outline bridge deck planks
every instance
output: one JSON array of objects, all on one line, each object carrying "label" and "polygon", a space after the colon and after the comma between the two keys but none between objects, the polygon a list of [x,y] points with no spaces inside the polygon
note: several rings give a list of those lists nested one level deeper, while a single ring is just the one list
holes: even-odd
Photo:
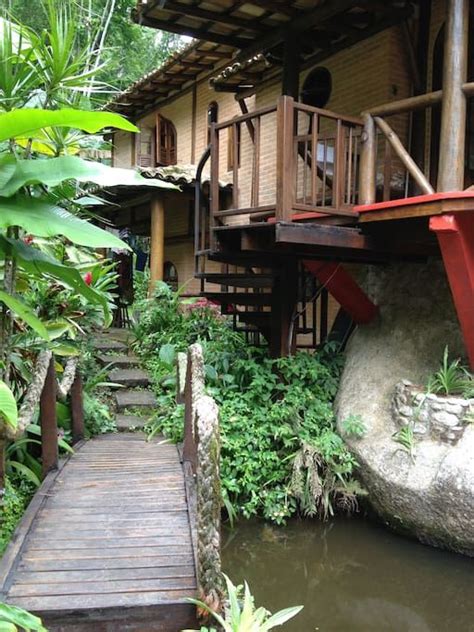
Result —
[{"label": "bridge deck planks", "polygon": [[66,624],[79,617],[77,625],[88,616],[97,621],[97,629],[109,629],[104,621],[116,619],[127,612],[127,630],[134,610],[140,610],[140,625],[144,626],[143,612],[153,611],[151,630],[171,630],[170,621],[176,621],[178,626],[194,624],[192,608],[185,598],[196,596],[196,581],[191,528],[182,466],[176,447],[159,441],[147,442],[138,434],[103,435],[83,444],[58,472],[50,475],[38,492],[0,567],[3,584],[0,599],[42,615],[52,630],[69,629]]}]

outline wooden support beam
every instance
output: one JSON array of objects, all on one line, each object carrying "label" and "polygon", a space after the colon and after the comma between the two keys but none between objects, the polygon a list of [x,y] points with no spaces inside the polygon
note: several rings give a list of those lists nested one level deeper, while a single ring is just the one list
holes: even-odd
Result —
[{"label": "wooden support beam", "polygon": [[44,477],[51,470],[57,469],[58,465],[58,431],[56,411],[56,375],[54,361],[54,356],[50,362],[40,399],[41,448],[42,452],[42,472]]},{"label": "wooden support beam", "polygon": [[331,226],[309,223],[282,223],[276,224],[275,241],[279,244],[296,244],[308,246],[314,246],[336,248],[341,248],[349,250],[375,251],[377,248],[374,240],[369,236],[361,233],[359,229],[335,226]]},{"label": "wooden support beam", "polygon": [[446,27],[443,78],[443,94],[438,183],[438,190],[442,192],[462,190],[464,183],[464,170],[467,105],[463,84],[467,81],[469,30],[469,0],[448,0],[448,17]]},{"label": "wooden support beam", "polygon": [[474,212],[462,214],[446,214],[430,218],[429,228],[437,235],[456,310],[462,331],[471,369],[474,369]]},{"label": "wooden support beam", "polygon": [[166,0],[162,8],[167,11],[181,13],[185,12],[186,16],[195,17],[203,19],[210,22],[216,22],[220,24],[224,24],[260,33],[264,30],[259,24],[258,20],[253,20],[237,17],[223,11],[216,12],[203,9],[192,4],[184,4],[177,2]]},{"label": "wooden support beam", "polygon": [[300,61],[300,45],[298,33],[291,30],[289,30],[286,36],[284,44],[284,51],[283,68],[281,93],[291,97],[297,101],[299,98],[299,83]]},{"label": "wooden support beam", "polygon": [[360,172],[359,177],[359,204],[363,205],[374,204],[376,197],[376,142],[375,123],[373,117],[368,114],[364,114],[364,129],[362,133],[361,140]]},{"label": "wooden support beam", "polygon": [[155,196],[151,202],[151,219],[150,264],[150,286],[149,290],[151,295],[157,281],[163,280],[164,258],[164,246],[165,220],[164,201],[161,196]]},{"label": "wooden support beam", "polygon": [[424,194],[431,194],[435,192],[433,188],[423,173],[403,145],[397,134],[393,130],[386,121],[379,117],[375,117],[375,122],[377,126],[382,132],[390,144],[393,149]]},{"label": "wooden support beam", "polygon": [[295,166],[296,162],[294,154],[294,102],[292,98],[288,96],[281,96],[278,101],[277,118],[277,179],[276,202],[276,219],[284,221],[290,218],[295,196]]},{"label": "wooden support beam", "polygon": [[284,357],[290,355],[295,351],[296,331],[296,324],[293,319],[294,319],[298,296],[298,264],[296,259],[290,259],[280,270],[275,282],[272,294],[271,327],[270,340],[270,353],[273,358]]},{"label": "wooden support beam", "polygon": [[[182,35],[186,35],[200,40],[217,43],[218,44],[231,46],[235,48],[244,49],[251,40],[229,35],[225,35],[200,28],[196,28],[182,25],[170,21],[157,19],[140,13],[136,21],[142,26],[170,32]],[[135,16],[132,12],[132,16],[135,20]]]}]

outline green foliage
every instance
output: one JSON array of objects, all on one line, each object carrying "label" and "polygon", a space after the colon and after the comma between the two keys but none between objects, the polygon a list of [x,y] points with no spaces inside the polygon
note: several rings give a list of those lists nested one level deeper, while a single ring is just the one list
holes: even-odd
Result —
[{"label": "green foliage", "polygon": [[2,520],[0,520],[0,555],[2,554],[26,508],[37,486],[14,474],[6,479],[5,493],[3,501],[2,512]]},{"label": "green foliage", "polygon": [[[234,585],[228,577],[224,574],[227,590],[228,604],[223,617],[200,600],[189,599],[189,601],[210,614],[218,623],[224,632],[267,632],[285,623],[296,616],[303,608],[303,606],[290,607],[273,614],[263,607],[256,608],[254,598],[251,593],[247,582],[244,583],[243,592],[243,597],[241,597],[242,587]],[[200,632],[204,630],[213,631],[202,627]],[[188,630],[183,632],[197,632]]]},{"label": "green foliage", "polygon": [[367,432],[367,428],[361,416],[359,415],[349,415],[342,423],[342,427],[344,434],[350,437],[359,438],[363,438]]},{"label": "green foliage", "polygon": [[449,351],[447,345],[444,350],[443,359],[440,369],[428,379],[427,390],[432,393],[446,395],[459,395],[469,397],[474,393],[474,384],[472,376],[466,368],[462,366],[460,358],[449,362]]},{"label": "green foliage", "polygon": [[15,429],[18,421],[18,413],[16,401],[10,388],[2,381],[0,381],[0,415],[9,426]]},{"label": "green foliage", "polygon": [[27,632],[47,632],[47,629],[43,626],[40,618],[18,607],[0,603],[0,632],[16,632],[19,630],[24,630]]},{"label": "green foliage", "polygon": [[395,442],[399,444],[410,456],[413,461],[415,457],[415,447],[416,445],[413,427],[410,423],[393,434],[393,438]]},{"label": "green foliage", "polygon": [[84,393],[84,418],[86,430],[89,437],[110,432],[117,432],[117,427],[108,405],[97,396],[92,396],[87,393]]},{"label": "green foliage", "polygon": [[[183,301],[164,284],[158,284],[153,299],[145,299],[135,304],[136,322],[134,329],[136,350],[143,356],[153,381],[158,401],[158,411],[149,428],[151,435],[160,432],[174,442],[182,440],[184,407],[174,403],[176,383],[174,360],[177,352],[186,350],[190,343],[201,342],[204,353],[207,391],[219,404],[221,419],[222,449],[221,470],[224,504],[229,514],[247,517],[259,515],[280,524],[296,512],[327,517],[339,509],[347,510],[356,506],[356,494],[360,491],[353,479],[356,463],[336,431],[332,403],[337,391],[342,359],[333,346],[316,354],[298,353],[294,357],[271,360],[264,349],[249,347],[242,336],[232,330],[228,321],[216,313],[215,309]],[[318,455],[311,465],[302,465],[300,476],[295,474],[294,467],[298,457],[308,446]],[[322,488],[304,486],[302,482],[315,469]]]}]

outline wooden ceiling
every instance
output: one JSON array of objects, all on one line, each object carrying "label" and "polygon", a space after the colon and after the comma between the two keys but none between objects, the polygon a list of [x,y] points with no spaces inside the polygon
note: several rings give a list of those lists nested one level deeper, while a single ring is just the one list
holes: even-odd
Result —
[{"label": "wooden ceiling", "polygon": [[142,25],[190,36],[205,41],[230,46],[239,51],[236,55],[236,61],[244,61],[261,52],[272,52],[277,58],[281,53],[279,49],[290,33],[301,42],[305,59],[315,55],[332,54],[333,49],[340,49],[408,17],[411,13],[416,0],[138,0],[138,5],[133,18]]}]

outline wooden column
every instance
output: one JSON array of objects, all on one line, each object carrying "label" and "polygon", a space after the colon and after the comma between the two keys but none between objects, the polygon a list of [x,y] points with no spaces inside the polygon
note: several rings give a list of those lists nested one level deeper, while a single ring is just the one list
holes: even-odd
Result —
[{"label": "wooden column", "polygon": [[297,322],[293,327],[293,319],[297,305],[298,297],[298,265],[297,260],[289,260],[284,263],[280,269],[273,288],[272,293],[271,328],[270,341],[270,352],[272,357],[276,358],[290,355],[295,351],[296,331]]},{"label": "wooden column", "polygon": [[295,197],[296,161],[294,141],[295,122],[294,99],[285,95],[279,98],[277,109],[277,172],[276,195],[276,219],[279,221],[291,221],[292,209]]},{"label": "wooden column", "polygon": [[374,118],[367,113],[364,117],[364,128],[361,141],[361,148],[359,184],[359,204],[363,205],[374,204],[376,197],[376,135]]},{"label": "wooden column", "polygon": [[448,15],[446,29],[443,76],[442,120],[441,125],[438,188],[440,192],[463,190],[464,185],[465,144],[466,126],[466,97],[462,86],[467,80],[468,55],[469,11],[469,0],[448,0]]},{"label": "wooden column", "polygon": [[152,292],[157,281],[163,280],[164,258],[164,246],[165,220],[164,201],[161,196],[156,196],[151,201],[151,232],[150,255],[150,293]]},{"label": "wooden column", "polygon": [[282,76],[282,94],[293,97],[295,100],[299,100],[299,83],[300,61],[300,38],[302,37],[290,30],[287,34],[284,44],[283,75]]},{"label": "wooden column", "polygon": [[44,477],[50,470],[57,469],[58,463],[58,431],[56,411],[56,375],[54,363],[54,357],[52,357],[49,366],[40,399],[40,413],[41,433],[42,455],[42,471]]}]

